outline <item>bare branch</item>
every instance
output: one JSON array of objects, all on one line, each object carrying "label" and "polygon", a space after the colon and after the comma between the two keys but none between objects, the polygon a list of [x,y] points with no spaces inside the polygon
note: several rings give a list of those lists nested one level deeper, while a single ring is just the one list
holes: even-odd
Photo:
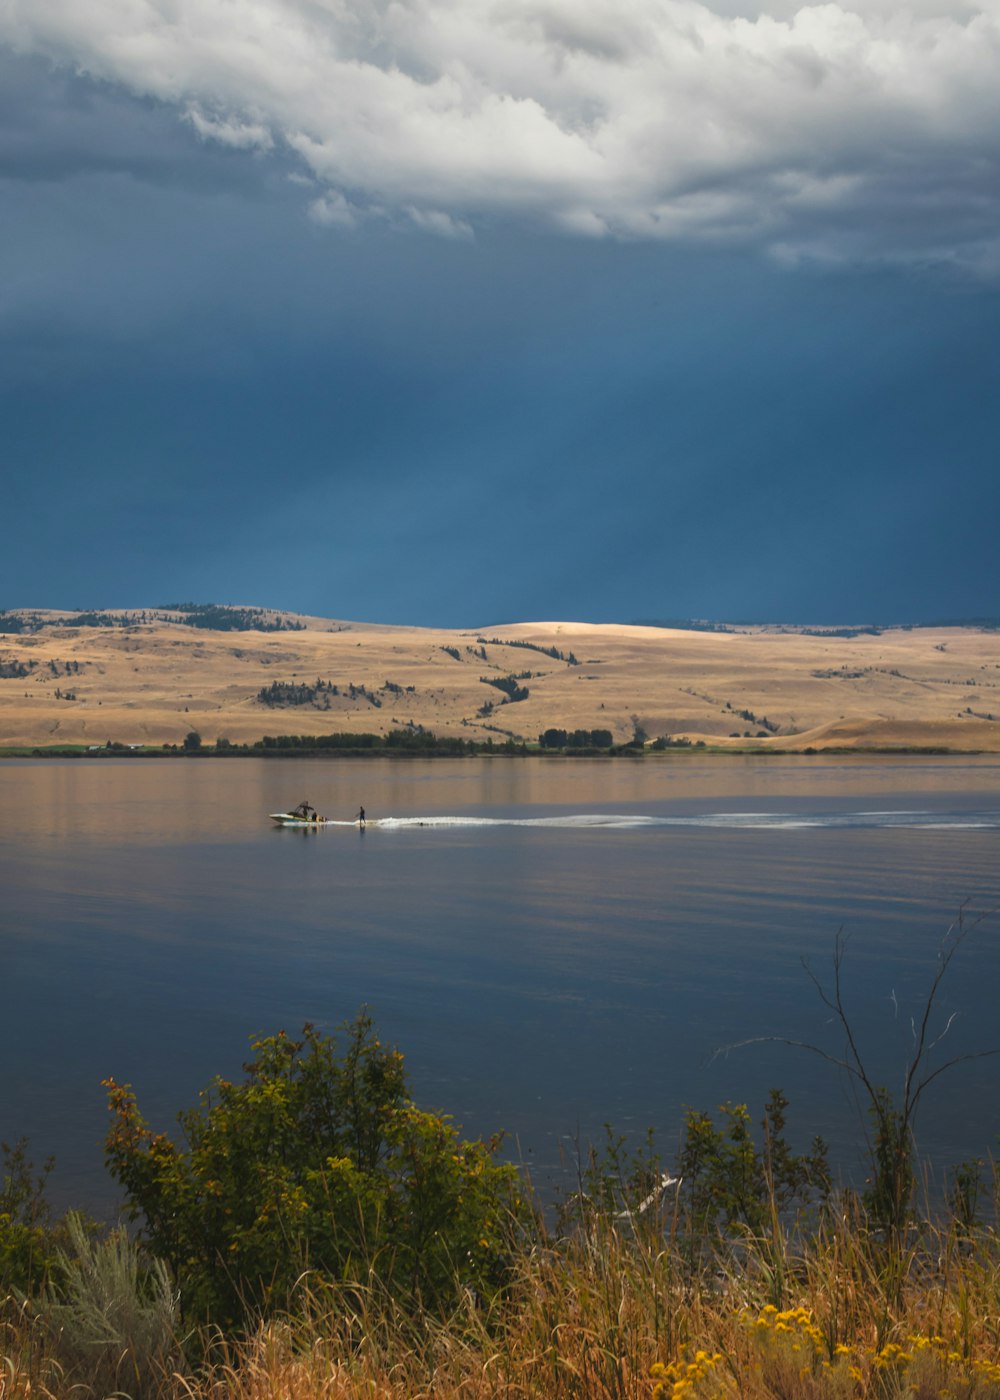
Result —
[{"label": "bare branch", "polygon": [[863,1078],[855,1067],[847,1060],[839,1058],[813,1044],[782,1036],[757,1036],[719,1047],[710,1057],[706,1064],[711,1065],[720,1057],[727,1056],[730,1052],[751,1046],[765,1043],[778,1044],[793,1048],[800,1048],[814,1054],[864,1082]]},{"label": "bare branch", "polygon": [[1000,1054],[1000,1047],[995,1047],[988,1050],[966,1053],[948,1061],[929,1074],[918,1084],[911,1101],[914,1110],[923,1092],[931,1083],[956,1065],[966,1062],[992,1057]]},{"label": "bare branch", "polygon": [[[918,1015],[909,1017],[913,1051],[905,1066],[902,1096],[899,1100],[872,1081],[855,1034],[852,1018],[845,1006],[842,974],[847,941],[842,928],[837,933],[832,962],[832,985],[823,982],[805,958],[800,961],[822,1005],[832,1014],[827,1024],[837,1023],[845,1039],[845,1049],[839,1056],[814,1043],[776,1035],[753,1037],[719,1049],[709,1061],[738,1048],[768,1043],[803,1049],[846,1073],[858,1111],[865,1099],[874,1136],[865,1133],[872,1172],[872,1208],[894,1232],[905,1225],[913,1192],[913,1122],[924,1092],[947,1071],[963,1063],[1000,1055],[1000,1047],[958,1055],[933,1069],[927,1070],[928,1059],[947,1037],[959,1013],[951,1012],[938,1034],[930,1033],[942,983],[959,948],[974,929],[998,912],[995,908],[983,911],[970,920],[966,918],[967,900],[939,943],[935,970]],[[896,1019],[900,1016],[900,1004],[894,987],[888,996]]]},{"label": "bare branch", "polygon": [[[928,1029],[939,989],[952,960],[966,938],[996,911],[984,910],[968,922],[966,914],[970,901],[965,899],[960,905],[957,919],[950,925],[939,945],[938,966],[925,1002],[916,1049],[905,1073],[902,1112],[903,1123],[907,1126],[912,1118],[918,1098],[924,1087],[958,1059],[941,1067],[919,1085],[916,1094],[912,1092],[913,1081],[924,1059],[947,1034],[957,1013],[953,1013],[943,1030],[929,1046],[927,1042]],[[995,1052],[980,1052],[987,1055]]]}]

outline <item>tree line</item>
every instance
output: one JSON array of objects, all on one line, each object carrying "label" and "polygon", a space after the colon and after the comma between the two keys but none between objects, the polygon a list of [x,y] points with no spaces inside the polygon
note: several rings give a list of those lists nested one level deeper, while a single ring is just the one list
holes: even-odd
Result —
[{"label": "tree line", "polygon": [[606,749],[611,747],[614,742],[612,731],[603,728],[593,729],[578,729],[571,731],[558,728],[549,728],[538,735],[539,746],[543,749],[583,748]]}]

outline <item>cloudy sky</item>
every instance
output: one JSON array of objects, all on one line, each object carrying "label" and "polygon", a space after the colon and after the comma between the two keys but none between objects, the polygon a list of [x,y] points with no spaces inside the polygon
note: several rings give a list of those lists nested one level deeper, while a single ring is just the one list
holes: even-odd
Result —
[{"label": "cloudy sky", "polygon": [[907,621],[1000,615],[1000,0],[857,0],[800,7],[784,0],[63,0],[0,0],[0,393],[3,418],[0,606],[131,606],[185,599],[259,603],[346,618],[468,626],[528,618]]}]

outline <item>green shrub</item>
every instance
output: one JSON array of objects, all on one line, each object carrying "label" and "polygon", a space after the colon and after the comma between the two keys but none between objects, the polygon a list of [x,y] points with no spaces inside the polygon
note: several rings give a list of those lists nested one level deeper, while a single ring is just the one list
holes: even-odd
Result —
[{"label": "green shrub", "polygon": [[228,1325],[253,1312],[287,1307],[304,1272],[363,1284],[375,1279],[395,1297],[427,1307],[448,1306],[462,1288],[489,1296],[507,1280],[512,1229],[529,1218],[516,1169],[493,1161],[494,1144],[461,1141],[448,1119],[416,1109],[408,1094],[401,1054],[380,1045],[368,1016],[362,1015],[344,1029],[345,1050],[307,1024],[299,1041],[280,1034],[254,1042],[243,1084],[217,1079],[197,1107],[178,1116],[187,1144],[178,1147],[165,1135],[152,1133],[143,1121],[130,1088],[107,1081],[113,1120],[106,1143],[109,1168],[126,1191],[132,1216],[143,1221],[148,1246],[174,1269],[186,1317]]},{"label": "green shrub", "polygon": [[642,1143],[633,1147],[607,1127],[603,1151],[592,1153],[581,1175],[580,1189],[560,1215],[564,1225],[578,1218],[587,1223],[599,1216],[611,1221],[627,1220],[634,1231],[642,1218],[642,1230],[662,1236],[666,1228],[675,1241],[682,1239],[687,1253],[715,1249],[721,1237],[767,1234],[777,1218],[790,1218],[809,1206],[822,1207],[830,1198],[831,1186],[826,1144],[817,1136],[808,1154],[794,1154],[786,1136],[787,1098],[775,1088],[768,1095],[760,1125],[760,1145],[755,1141],[751,1116],[746,1104],[720,1104],[718,1125],[710,1113],[687,1109],[683,1135],[672,1173],[666,1171],[650,1130]]},{"label": "green shrub", "polygon": [[45,1194],[46,1180],[54,1165],[50,1158],[36,1176],[34,1164],[27,1157],[27,1140],[22,1138],[13,1145],[0,1144],[3,1164],[0,1176],[0,1296],[11,1292],[29,1296],[45,1281],[55,1256],[55,1248],[50,1211]]},{"label": "green shrub", "polygon": [[757,1233],[765,1230],[773,1212],[828,1199],[831,1187],[826,1145],[817,1137],[809,1154],[793,1154],[785,1136],[787,1100],[780,1090],[773,1089],[764,1107],[761,1148],[754,1143],[750,1113],[745,1105],[727,1103],[720,1106],[723,1126],[716,1126],[709,1114],[688,1109],[677,1169],[684,1182],[688,1216],[695,1234],[706,1238],[715,1230],[745,1227]]}]

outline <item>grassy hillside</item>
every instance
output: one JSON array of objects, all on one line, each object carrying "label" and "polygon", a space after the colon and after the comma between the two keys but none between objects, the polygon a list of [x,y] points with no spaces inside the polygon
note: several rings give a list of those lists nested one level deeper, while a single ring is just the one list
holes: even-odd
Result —
[{"label": "grassy hillside", "polygon": [[297,616],[266,609],[174,607],[81,614],[22,610],[0,615],[0,682],[0,746],[179,743],[193,729],[209,744],[222,736],[237,744],[280,733],[376,732],[417,725],[440,735],[533,741],[547,728],[610,730],[616,742],[630,740],[638,727],[652,740],[665,735],[716,746],[767,749],[938,747],[961,751],[1000,751],[1000,632],[972,627],[842,631],[746,627],[711,632],[631,625],[537,622],[461,630],[385,626]]}]

